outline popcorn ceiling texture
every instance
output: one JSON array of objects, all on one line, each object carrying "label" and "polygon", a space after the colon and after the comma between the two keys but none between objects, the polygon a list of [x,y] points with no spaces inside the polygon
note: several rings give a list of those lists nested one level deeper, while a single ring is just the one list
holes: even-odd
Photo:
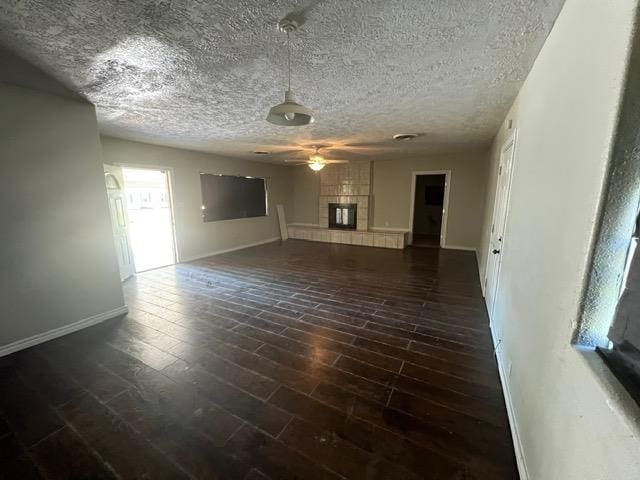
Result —
[{"label": "popcorn ceiling texture", "polygon": [[[271,0],[154,0],[1,0],[0,5],[0,42],[95,103],[102,132],[108,135],[256,160],[253,149],[266,149],[273,152],[292,144],[363,145],[371,147],[327,149],[327,157],[354,159],[387,159],[488,146],[525,78],[562,5],[562,0],[478,0],[470,2],[447,0],[331,0],[311,2],[305,14],[307,21],[292,38],[292,87],[300,102],[314,109],[316,123],[305,127],[285,128],[272,125],[264,120],[269,107],[283,100],[286,78],[286,37],[276,29],[278,18],[306,6],[300,2]],[[424,134],[412,142],[394,143],[389,140],[394,133],[415,132]],[[267,161],[283,161],[286,156],[260,158]]]}]

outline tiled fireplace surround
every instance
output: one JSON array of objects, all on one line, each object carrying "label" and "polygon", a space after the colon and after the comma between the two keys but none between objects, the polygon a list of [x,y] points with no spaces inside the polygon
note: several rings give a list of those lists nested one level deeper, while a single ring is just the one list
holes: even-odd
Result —
[{"label": "tiled fireplace surround", "polygon": [[[349,244],[401,249],[406,246],[407,236],[406,232],[373,230],[369,230],[370,214],[370,205],[371,165],[369,161],[352,161],[344,164],[332,164],[327,166],[319,172],[320,178],[319,212],[319,225],[288,224],[288,233],[290,238],[324,242]],[[329,229],[329,207],[330,203],[351,204],[357,204],[357,228],[353,230],[343,230]]]}]

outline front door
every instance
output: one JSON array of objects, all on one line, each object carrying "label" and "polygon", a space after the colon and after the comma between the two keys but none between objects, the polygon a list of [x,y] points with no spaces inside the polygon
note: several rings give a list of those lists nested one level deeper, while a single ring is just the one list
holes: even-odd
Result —
[{"label": "front door", "polygon": [[505,243],[505,233],[510,189],[513,167],[513,161],[515,146],[515,133],[503,146],[501,153],[496,192],[489,250],[488,254],[485,281],[485,298],[490,319],[493,325],[495,301],[498,289],[500,269]]},{"label": "front door", "polygon": [[129,237],[125,194],[124,189],[124,180],[121,167],[109,165],[104,165],[105,178],[115,246],[118,260],[121,282],[134,275],[135,271],[135,267]]}]

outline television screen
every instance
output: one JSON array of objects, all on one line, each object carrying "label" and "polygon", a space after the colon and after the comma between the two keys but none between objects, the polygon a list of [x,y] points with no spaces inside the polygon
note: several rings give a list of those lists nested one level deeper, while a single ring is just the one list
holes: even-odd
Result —
[{"label": "television screen", "polygon": [[201,173],[202,207],[203,221],[208,222],[231,219],[267,216],[267,196],[265,180],[261,178],[254,178],[237,176],[217,175]]}]

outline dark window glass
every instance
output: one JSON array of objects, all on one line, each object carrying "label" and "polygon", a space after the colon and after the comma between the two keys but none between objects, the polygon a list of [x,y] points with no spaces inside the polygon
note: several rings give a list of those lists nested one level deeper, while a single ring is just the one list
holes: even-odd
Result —
[{"label": "dark window glass", "polygon": [[204,222],[232,219],[265,216],[267,215],[267,201],[265,180],[260,178],[251,178],[235,176],[204,174],[200,174],[202,195],[203,217]]}]

